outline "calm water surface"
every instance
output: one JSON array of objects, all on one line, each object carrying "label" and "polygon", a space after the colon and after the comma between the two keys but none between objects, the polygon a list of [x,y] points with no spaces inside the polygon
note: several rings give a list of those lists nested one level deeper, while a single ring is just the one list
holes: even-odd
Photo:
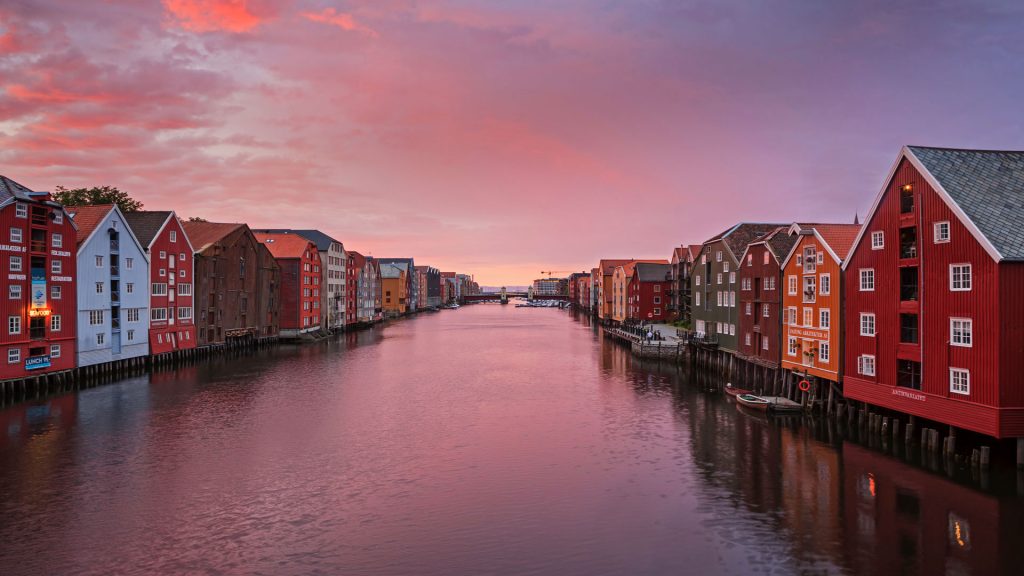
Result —
[{"label": "calm water surface", "polygon": [[481,305],[417,317],[320,345],[280,348],[264,355],[226,359],[0,410],[0,574],[556,574],[998,574],[1021,566],[1022,502],[1016,492],[987,491],[846,439],[826,424],[763,420],[706,391],[708,383],[673,366],[642,363],[565,311]]}]

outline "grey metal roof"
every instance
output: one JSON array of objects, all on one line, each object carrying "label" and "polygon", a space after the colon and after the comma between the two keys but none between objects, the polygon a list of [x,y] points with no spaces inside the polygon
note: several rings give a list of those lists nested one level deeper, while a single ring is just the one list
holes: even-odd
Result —
[{"label": "grey metal roof", "polygon": [[911,146],[907,147],[1005,260],[1024,260],[1024,163],[1024,151],[969,150]]},{"label": "grey metal roof", "polygon": [[135,235],[144,248],[148,248],[152,243],[156,235],[172,213],[171,211],[138,211],[124,214],[125,219]]},{"label": "grey metal roof", "polygon": [[253,233],[292,233],[300,236],[314,243],[319,251],[324,252],[328,251],[332,243],[342,244],[342,242],[333,238],[325,233],[318,230],[300,229],[255,229]]},{"label": "grey metal roof", "polygon": [[663,282],[667,280],[671,272],[672,266],[668,264],[639,262],[635,264],[635,277],[641,282]]}]

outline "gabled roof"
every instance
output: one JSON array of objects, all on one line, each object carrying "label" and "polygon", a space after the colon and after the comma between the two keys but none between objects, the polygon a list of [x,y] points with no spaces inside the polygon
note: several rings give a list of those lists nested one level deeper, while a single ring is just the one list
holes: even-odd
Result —
[{"label": "gabled roof", "polygon": [[414,258],[376,258],[382,264],[393,264],[399,266],[403,270],[408,272],[409,268],[415,266],[414,262]]},{"label": "gabled roof", "polygon": [[257,241],[267,247],[275,259],[282,259],[303,258],[306,251],[312,243],[310,240],[296,234],[288,233],[254,233]]},{"label": "gabled roof", "polygon": [[343,243],[318,230],[311,230],[307,229],[303,230],[295,229],[259,229],[252,232],[257,233],[269,233],[273,234],[290,233],[298,235],[314,243],[319,251],[326,252],[329,250],[332,243],[336,243],[342,245]]},{"label": "gabled roof", "polygon": [[[967,226],[980,233],[998,254],[995,259],[1024,260],[1024,151],[971,150],[909,146],[905,149],[916,167],[929,178],[929,182],[946,201],[955,203],[954,209]],[[985,240],[979,238],[982,244],[986,244]]]},{"label": "gabled roof", "polygon": [[599,261],[599,268],[604,276],[608,276],[614,274],[615,267],[616,268],[632,261],[631,259],[603,259]]},{"label": "gabled roof", "polygon": [[634,273],[635,279],[641,282],[662,282],[667,281],[671,271],[671,265],[666,263],[639,262],[635,264],[635,271]]},{"label": "gabled roof", "polygon": [[104,205],[95,205],[66,207],[66,210],[77,226],[76,243],[79,246],[86,241],[107,216],[114,208],[114,204],[106,204]]},{"label": "gabled roof", "polygon": [[392,279],[400,279],[402,274],[407,270],[395,263],[379,261],[380,273],[381,278]]},{"label": "gabled roof", "polygon": [[755,223],[741,222],[704,242],[705,245],[722,240],[731,253],[734,259],[738,260],[751,242],[779,227],[788,226],[786,223]]},{"label": "gabled roof", "polygon": [[156,237],[167,221],[174,213],[171,211],[137,211],[125,214],[125,220],[132,230],[143,246],[148,248]]},{"label": "gabled roof", "polygon": [[786,267],[789,261],[797,252],[800,245],[799,237],[813,235],[816,239],[825,249],[837,264],[844,265],[850,253],[854,240],[862,228],[861,224],[807,224],[799,225],[795,224],[789,229],[789,233],[795,240],[789,252],[782,261],[782,266]]},{"label": "gabled roof", "polygon": [[182,221],[182,227],[190,242],[195,252],[203,252],[213,244],[233,233],[238,229],[247,225],[240,223],[226,223],[204,222]]}]

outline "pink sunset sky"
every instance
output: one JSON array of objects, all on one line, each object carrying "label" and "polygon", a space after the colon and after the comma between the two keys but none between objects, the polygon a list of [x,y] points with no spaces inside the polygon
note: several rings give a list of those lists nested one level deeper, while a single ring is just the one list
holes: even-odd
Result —
[{"label": "pink sunset sky", "polygon": [[261,227],[319,228],[361,252],[383,257],[415,256],[417,263],[472,274],[487,285],[527,283],[542,270],[588,270],[602,257],[669,258],[674,245],[700,242],[737,221],[849,221],[866,210],[903,144],[1024,149],[1020,100],[1024,83],[1024,16],[1018,3],[920,2],[679,2],[648,0],[479,1],[173,0],[3,0],[0,4],[0,173],[37,190],[113,184],[155,209]]}]

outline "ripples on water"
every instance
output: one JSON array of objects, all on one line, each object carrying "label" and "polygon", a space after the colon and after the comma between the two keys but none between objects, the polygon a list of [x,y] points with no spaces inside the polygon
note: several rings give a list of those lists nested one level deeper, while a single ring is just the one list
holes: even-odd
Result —
[{"label": "ripples on water", "polygon": [[1022,500],[1015,493],[985,492],[841,438],[840,431],[821,422],[772,421],[740,412],[721,395],[705,393],[709,383],[674,366],[637,361],[580,319],[558,310],[479,305],[417,317],[326,343],[210,362],[0,411],[0,574],[206,573],[217,574],[801,574],[853,573],[966,574],[1010,573],[1021,564]]}]

